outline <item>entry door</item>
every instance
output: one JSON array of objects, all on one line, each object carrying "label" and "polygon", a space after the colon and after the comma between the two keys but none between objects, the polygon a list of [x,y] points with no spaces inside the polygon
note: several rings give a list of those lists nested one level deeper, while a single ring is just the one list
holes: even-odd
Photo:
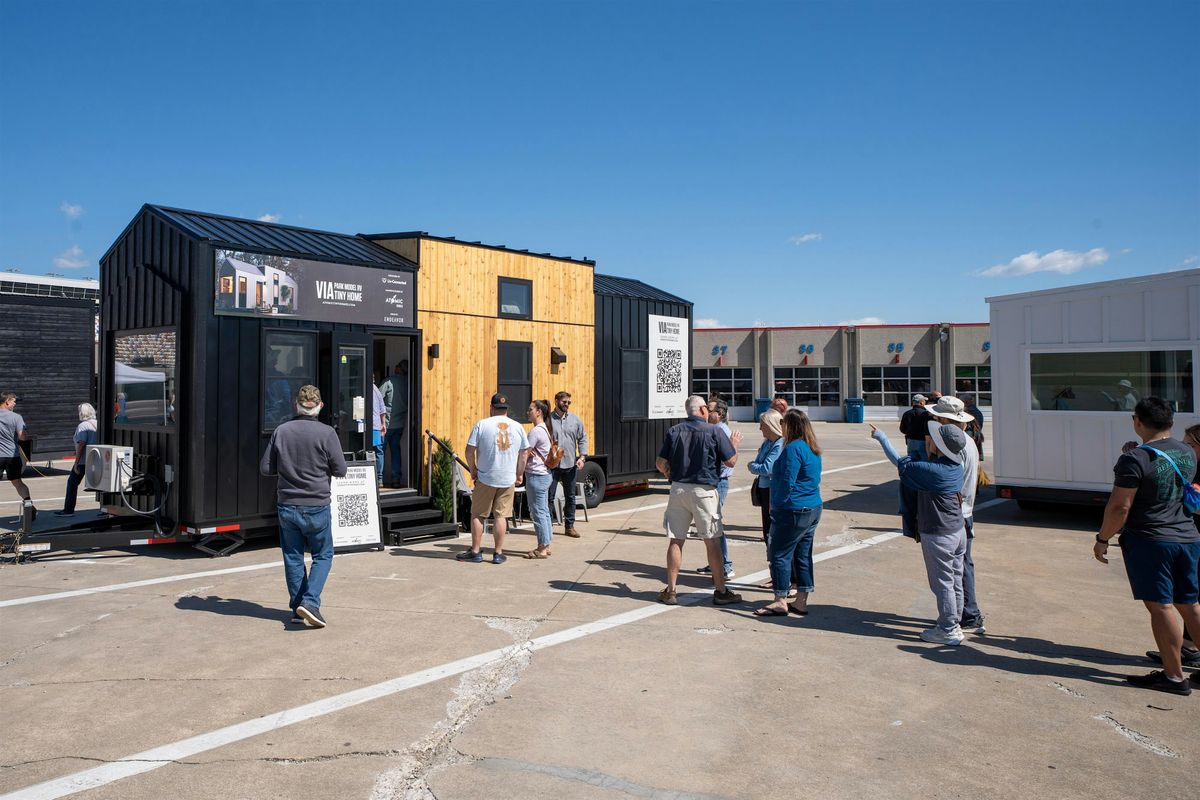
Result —
[{"label": "entry door", "polygon": [[371,447],[372,428],[371,424],[372,396],[370,389],[370,337],[353,335],[334,336],[332,350],[333,364],[332,375],[335,383],[332,388],[333,404],[331,411],[331,421],[337,432],[344,452],[354,454],[358,457]]}]

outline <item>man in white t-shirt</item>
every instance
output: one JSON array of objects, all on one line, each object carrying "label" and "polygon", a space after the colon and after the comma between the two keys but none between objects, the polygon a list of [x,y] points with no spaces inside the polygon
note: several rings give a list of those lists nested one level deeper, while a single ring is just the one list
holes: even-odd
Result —
[{"label": "man in white t-shirt", "polygon": [[[979,452],[972,437],[967,436],[967,445],[962,452],[964,480],[961,491],[962,501],[961,509],[964,520],[967,539],[964,561],[963,588],[964,601],[960,626],[964,632],[982,635],[986,632],[983,614],[979,607],[975,587],[972,553],[973,533],[973,510],[978,484]],[[925,410],[934,420],[930,425],[951,424],[965,431],[975,419],[961,400],[952,396],[942,396],[933,404],[925,406]]]},{"label": "man in white t-shirt", "polygon": [[502,564],[507,559],[503,554],[503,540],[506,532],[507,518],[512,512],[517,476],[524,473],[529,445],[526,433],[522,425],[508,416],[508,399],[502,392],[492,395],[490,406],[490,416],[476,423],[469,436],[466,449],[466,460],[473,482],[471,521],[472,544],[470,549],[456,556],[456,560],[480,563],[483,559],[481,551],[485,517],[493,518],[494,551],[492,564]]}]

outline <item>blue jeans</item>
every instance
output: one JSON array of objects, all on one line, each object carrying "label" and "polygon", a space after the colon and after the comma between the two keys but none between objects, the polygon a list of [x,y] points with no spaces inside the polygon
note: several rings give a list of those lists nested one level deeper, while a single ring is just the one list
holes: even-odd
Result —
[{"label": "blue jeans", "polygon": [[925,445],[924,438],[918,440],[906,439],[907,450],[907,454],[916,460],[923,461],[928,461],[928,456]]},{"label": "blue jeans", "polygon": [[768,557],[775,599],[786,599],[793,577],[799,592],[812,592],[814,588],[812,549],[816,529],[820,519],[822,507],[818,506],[797,510],[771,509],[772,524],[768,552]]},{"label": "blue jeans", "polygon": [[67,512],[74,512],[76,504],[78,489],[84,476],[83,471],[78,471],[74,466],[69,473],[64,501],[63,510]]},{"label": "blue jeans", "polygon": [[732,571],[733,567],[733,563],[729,556],[727,541],[724,534],[723,507],[729,488],[729,482],[728,478],[720,478],[716,486],[718,495],[719,511],[721,515],[721,528],[722,534],[719,538],[722,557],[724,565],[724,569],[726,573]]},{"label": "blue jeans", "polygon": [[[320,609],[322,591],[330,570],[333,551],[330,506],[302,506],[281,504],[277,506],[281,549],[283,554],[285,577],[290,598],[289,604],[293,611],[301,604],[316,611]],[[312,553],[312,563],[306,575],[304,556],[306,548]]]},{"label": "blue jeans", "polygon": [[570,466],[554,468],[551,472],[552,477],[547,506],[553,505],[558,486],[561,482],[564,495],[563,516],[562,522],[566,528],[573,528],[575,524],[576,502],[575,492],[576,494],[577,469],[574,462],[570,462]]},{"label": "blue jeans", "polygon": [[372,443],[375,456],[375,462],[377,482],[382,482],[383,478],[385,450],[382,436],[379,430],[373,430]]},{"label": "blue jeans", "polygon": [[526,495],[531,519],[534,525],[537,537],[538,547],[546,547],[552,542],[552,525],[549,504],[549,490],[554,478],[549,474],[542,475],[525,472]]},{"label": "blue jeans", "polygon": [[964,602],[962,620],[977,621],[982,620],[983,615],[979,607],[975,593],[974,574],[974,568],[972,556],[973,528],[973,518],[965,518],[966,544],[964,564],[963,584]]},{"label": "blue jeans", "polygon": [[[391,455],[390,483],[399,483],[403,480],[402,473],[402,441],[404,433],[403,425],[398,427],[389,427],[385,437],[385,444]],[[380,463],[382,464],[382,457]]]}]

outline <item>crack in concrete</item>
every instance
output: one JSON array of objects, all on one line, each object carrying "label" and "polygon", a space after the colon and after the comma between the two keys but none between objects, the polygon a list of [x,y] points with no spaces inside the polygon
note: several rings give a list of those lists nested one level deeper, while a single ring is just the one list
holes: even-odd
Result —
[{"label": "crack in concrete", "polygon": [[1067,694],[1074,697],[1086,699],[1086,695],[1059,682],[1055,681],[1050,683],[1050,685]]},{"label": "crack in concrete", "polygon": [[452,747],[453,742],[480,713],[511,689],[531,663],[532,651],[531,637],[540,622],[535,619],[495,617],[475,617],[491,628],[509,633],[515,643],[504,650],[500,658],[478,669],[463,674],[453,696],[446,706],[446,716],[427,734],[400,753],[400,765],[377,776],[369,800],[438,800],[427,782],[433,774],[449,766],[472,760]]},{"label": "crack in concrete", "polygon": [[723,796],[695,793],[640,785],[612,775],[591,770],[545,765],[504,758],[483,757],[475,759],[474,763],[492,769],[513,772],[533,773],[555,777],[564,780],[619,792],[630,796],[652,800],[731,800]]},{"label": "crack in concrete", "polygon": [[1116,733],[1155,754],[1163,757],[1177,759],[1181,757],[1179,753],[1164,745],[1153,738],[1127,727],[1112,716],[1110,712],[1106,712],[1100,715],[1094,716],[1093,719],[1104,722],[1112,727]]}]

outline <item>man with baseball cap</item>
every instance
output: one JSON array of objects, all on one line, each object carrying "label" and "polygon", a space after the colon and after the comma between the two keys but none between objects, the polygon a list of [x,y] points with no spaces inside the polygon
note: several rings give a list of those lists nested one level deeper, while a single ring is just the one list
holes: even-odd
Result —
[{"label": "man with baseball cap", "polygon": [[[267,476],[277,476],[277,507],[280,541],[294,624],[302,622],[313,628],[324,628],[327,624],[320,611],[322,591],[330,571],[333,554],[330,503],[330,476],[345,477],[347,466],[337,433],[317,418],[323,406],[318,387],[304,384],[299,390],[295,400],[296,417],[275,428],[260,462],[260,472]],[[312,553],[312,563],[306,574],[304,560],[306,548]]]},{"label": "man with baseball cap", "polygon": [[872,426],[872,437],[879,441],[888,459],[897,466],[902,485],[917,492],[916,506],[918,531],[929,584],[937,602],[938,616],[936,625],[920,634],[923,641],[952,646],[960,645],[964,638],[960,625],[964,601],[962,581],[966,546],[965,528],[959,495],[963,482],[963,453],[968,441],[964,432],[955,426],[931,420],[927,423],[928,437],[926,444],[929,460],[919,461],[910,456],[898,457],[885,433]]},{"label": "man with baseball cap", "polygon": [[511,515],[518,476],[523,476],[529,448],[527,436],[523,426],[508,416],[509,401],[506,395],[498,392],[490,399],[490,416],[476,423],[469,435],[465,452],[466,460],[474,485],[472,493],[471,524],[472,543],[470,549],[456,555],[457,560],[476,563],[484,561],[481,550],[485,519],[491,517],[493,521],[494,550],[492,564],[502,564],[507,560],[503,552],[503,542],[506,532],[507,518]]},{"label": "man with baseball cap", "polygon": [[[981,456],[974,439],[967,433],[967,446],[962,450],[963,461],[962,510],[966,536],[963,577],[963,608],[960,626],[966,633],[986,634],[983,614],[979,607],[975,590],[974,569],[972,554],[973,534],[973,508],[977,494],[979,464]],[[954,425],[966,433],[976,418],[966,408],[964,402],[953,396],[942,396],[935,404],[925,406],[927,413],[938,423]]]}]

